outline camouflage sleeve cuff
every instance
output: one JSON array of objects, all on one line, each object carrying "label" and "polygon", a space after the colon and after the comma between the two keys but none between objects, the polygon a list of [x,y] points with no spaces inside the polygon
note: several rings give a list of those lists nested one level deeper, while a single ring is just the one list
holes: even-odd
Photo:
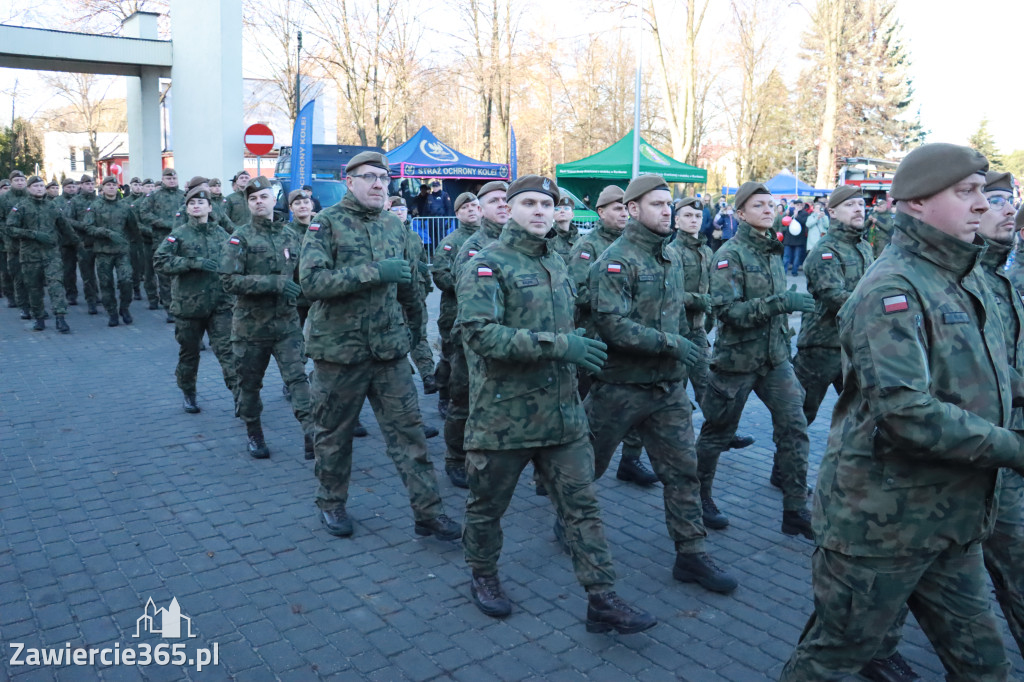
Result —
[{"label": "camouflage sleeve cuff", "polygon": [[775,315],[784,313],[788,314],[785,295],[784,293],[780,294],[776,294],[768,298],[764,299],[769,315]]}]

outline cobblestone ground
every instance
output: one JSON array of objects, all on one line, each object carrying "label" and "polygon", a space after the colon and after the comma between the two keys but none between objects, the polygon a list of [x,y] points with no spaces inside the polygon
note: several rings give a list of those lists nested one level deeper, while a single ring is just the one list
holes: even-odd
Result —
[{"label": "cobblestone ground", "polygon": [[[635,636],[590,635],[584,629],[585,598],[552,535],[550,503],[534,494],[528,468],[506,517],[501,572],[516,609],[506,621],[491,620],[472,606],[460,545],[415,537],[407,499],[368,406],[362,414],[371,436],[356,441],[350,512],[357,525],[353,539],[333,538],[323,531],[315,514],[312,463],[303,460],[301,431],[281,393],[281,378],[271,369],[264,390],[264,423],[272,459],[254,462],[244,453],[245,428],[234,416],[212,352],[202,353],[198,415],[183,414],[173,375],[177,348],[163,313],[134,304],[135,324],[108,329],[104,315],[89,317],[83,305],[70,310],[71,337],[33,332],[14,309],[0,308],[0,638],[3,648],[2,676],[18,681],[110,679],[365,680],[761,680],[776,679],[811,609],[809,565],[812,543],[780,534],[781,495],[768,485],[772,449],[770,419],[752,395],[740,430],[758,437],[755,446],[722,456],[717,501],[732,520],[729,529],[710,534],[709,550],[741,580],[733,596],[714,595],[671,579],[673,555],[665,529],[660,488],[641,490],[606,475],[597,486],[619,577],[619,593],[658,616],[658,627]],[[187,657],[216,644],[217,665],[115,666],[99,662],[83,666],[13,665],[11,642],[31,647],[133,649],[184,642]],[[136,631],[148,599],[164,609],[175,597],[187,621],[180,640]],[[941,679],[941,666],[915,623],[909,623],[902,650],[926,679]],[[449,513],[460,520],[466,493],[452,487],[442,473],[443,442],[437,437],[429,443]],[[812,476],[826,443],[827,417],[812,426]],[[440,425],[433,396],[420,400],[426,422]],[[1020,657],[1011,651],[1017,675],[1024,675]],[[436,315],[437,292],[429,302]]]}]

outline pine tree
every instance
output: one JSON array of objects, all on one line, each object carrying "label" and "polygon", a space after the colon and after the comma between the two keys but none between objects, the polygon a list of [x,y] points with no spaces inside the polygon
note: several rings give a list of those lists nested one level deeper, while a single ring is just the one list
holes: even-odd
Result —
[{"label": "pine tree", "polygon": [[1004,170],[1004,160],[1002,154],[999,152],[995,142],[988,128],[989,122],[987,117],[982,119],[976,132],[969,137],[969,145],[973,148],[985,155],[989,162],[990,169],[1000,171]]}]

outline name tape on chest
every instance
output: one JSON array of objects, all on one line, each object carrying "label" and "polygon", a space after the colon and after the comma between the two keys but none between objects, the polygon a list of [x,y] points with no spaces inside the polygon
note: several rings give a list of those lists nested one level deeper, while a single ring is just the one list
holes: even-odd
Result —
[{"label": "name tape on chest", "polygon": [[489,277],[493,276],[493,272],[491,268],[484,266],[480,266],[477,270],[478,277]]},{"label": "name tape on chest", "polygon": [[821,259],[826,261],[830,261],[833,260],[833,254],[830,252],[823,252],[821,255]]},{"label": "name tape on chest", "polygon": [[883,298],[883,302],[884,312],[887,314],[904,311],[908,310],[909,307],[906,295],[897,295],[899,296],[894,296]]},{"label": "name tape on chest", "polygon": [[591,254],[583,250],[580,254],[579,258],[585,260],[590,260],[591,258]]},{"label": "name tape on chest", "polygon": [[729,260],[721,260],[717,262],[716,270],[717,269],[723,269],[728,268],[729,264]]},{"label": "name tape on chest", "polygon": [[232,237],[229,239],[229,243],[233,245],[240,245],[240,239],[236,237]]},{"label": "name tape on chest", "polygon": [[610,273],[621,273],[622,268],[621,264],[617,263],[609,263],[606,270]]}]

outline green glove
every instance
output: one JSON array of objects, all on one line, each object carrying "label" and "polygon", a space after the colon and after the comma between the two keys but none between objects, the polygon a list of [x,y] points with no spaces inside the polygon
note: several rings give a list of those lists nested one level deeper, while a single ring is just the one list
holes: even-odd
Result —
[{"label": "green glove", "polygon": [[302,289],[300,285],[289,279],[285,283],[282,290],[283,295],[287,298],[292,299],[297,299],[302,292]]},{"label": "green glove", "polygon": [[784,293],[784,303],[786,312],[789,313],[795,312],[808,313],[813,311],[815,306],[815,301],[812,295],[805,293],[799,293],[795,284],[788,291]]},{"label": "green glove", "polygon": [[397,258],[392,258],[376,262],[381,283],[394,283],[405,284],[412,282],[412,270],[409,262],[405,260]]},{"label": "green glove", "polygon": [[38,232],[35,236],[36,241],[48,246],[54,246],[57,244],[57,240],[51,235],[47,233],[42,232]]},{"label": "green glove", "polygon": [[711,313],[712,311],[711,297],[710,294],[694,294],[695,298],[703,310],[704,313]]},{"label": "green glove", "polygon": [[681,335],[672,334],[668,334],[668,338],[674,338],[676,343],[675,347],[671,349],[674,355],[684,362],[685,365],[693,367],[705,360],[704,354],[698,345]]},{"label": "green glove", "polygon": [[218,272],[219,268],[219,263],[215,259],[206,258],[201,260],[201,269],[204,271],[213,273]]},{"label": "green glove", "polygon": [[607,360],[607,345],[600,341],[581,336],[571,334],[566,336],[567,346],[562,358],[569,362],[577,365],[592,373],[598,373]]}]

